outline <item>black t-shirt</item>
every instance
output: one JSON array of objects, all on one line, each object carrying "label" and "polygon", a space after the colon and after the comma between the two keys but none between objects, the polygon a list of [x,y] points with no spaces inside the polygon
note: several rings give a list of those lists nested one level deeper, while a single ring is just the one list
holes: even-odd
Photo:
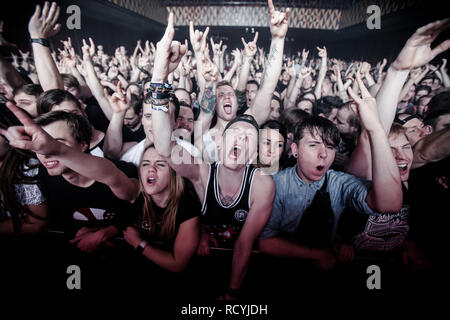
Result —
[{"label": "black t-shirt", "polygon": [[[122,200],[116,197],[107,185],[95,181],[91,186],[85,188],[76,186],[69,183],[61,176],[50,176],[44,166],[40,166],[39,169],[38,177],[42,192],[46,195],[50,216],[50,228],[62,230],[70,237],[74,235],[82,226],[93,227],[102,227],[113,224],[119,229],[128,224],[128,217],[122,213],[131,205],[128,201]],[[124,162],[115,162],[116,166],[129,177],[137,178],[137,170],[134,165]]]},{"label": "black t-shirt", "polygon": [[[106,133],[107,129],[109,125],[109,121],[95,98],[92,95],[90,98],[86,99],[85,104],[87,105],[85,111],[88,117],[90,123],[98,130]],[[145,132],[142,125],[138,130],[134,132],[125,126],[124,125],[122,130],[123,138],[123,142],[129,142],[134,141],[139,142],[145,139]]]},{"label": "black t-shirt", "polygon": [[[144,197],[142,193],[141,193],[134,203],[127,209],[127,214],[132,222],[129,224],[136,223],[143,237],[145,237],[148,242],[162,242],[162,246],[164,249],[172,251],[176,235],[172,241],[167,241],[160,236],[160,224],[166,208],[161,208],[154,204],[152,208],[153,208],[155,216],[155,222],[151,223],[147,219],[143,217]],[[201,205],[197,195],[190,181],[184,178],[184,190],[179,204],[175,222],[175,235],[178,233],[179,227],[183,222],[200,215]],[[155,228],[152,236],[148,232],[153,228]]]},{"label": "black t-shirt", "polygon": [[125,126],[123,126],[123,131],[122,129],[123,135],[123,142],[130,142],[132,141],[139,142],[145,139],[146,137],[144,129],[142,125],[141,125],[138,130],[134,131]]},{"label": "black t-shirt", "polygon": [[92,96],[85,100],[86,107],[85,111],[89,120],[89,121],[94,127],[96,129],[105,133],[107,129],[109,124],[109,120],[108,119],[105,115],[103,111],[100,107],[96,99]]}]

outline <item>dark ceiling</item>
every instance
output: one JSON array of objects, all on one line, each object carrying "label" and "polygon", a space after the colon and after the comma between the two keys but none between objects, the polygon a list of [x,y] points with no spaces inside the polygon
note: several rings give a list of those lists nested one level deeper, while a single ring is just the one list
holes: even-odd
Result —
[{"label": "dark ceiling", "polygon": [[[300,7],[313,8],[336,9],[345,9],[356,3],[360,2],[362,0],[273,0],[275,7]],[[206,5],[213,6],[223,6],[227,5],[240,6],[267,6],[267,0],[166,0],[161,2],[166,6],[202,6]]]}]

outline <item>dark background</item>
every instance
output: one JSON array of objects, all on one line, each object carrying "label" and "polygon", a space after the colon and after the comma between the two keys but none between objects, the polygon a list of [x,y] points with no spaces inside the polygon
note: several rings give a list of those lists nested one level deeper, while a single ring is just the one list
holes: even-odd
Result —
[{"label": "dark background", "polygon": [[[444,2],[428,2],[391,14],[381,17],[381,30],[369,30],[364,23],[345,28],[338,31],[299,29],[289,29],[284,53],[294,54],[303,48],[310,49],[310,57],[318,51],[314,47],[326,45],[329,57],[341,58],[346,60],[363,59],[375,63],[385,56],[390,62],[396,56],[409,36],[419,27],[435,20],[444,18],[450,14]],[[138,39],[154,41],[155,45],[163,34],[165,26],[161,24],[103,0],[58,0],[57,3],[61,6],[60,21],[62,25],[61,31],[52,39],[52,44],[61,47],[60,40],[71,36],[73,44],[78,52],[83,38],[92,37],[96,44],[102,44],[106,52],[113,54],[115,48],[120,45],[125,45],[130,53],[133,49]],[[20,49],[29,50],[27,23],[34,11],[34,4],[44,2],[26,1],[9,1],[2,4],[0,19],[4,21],[4,35],[6,39],[17,44]],[[228,46],[228,53],[235,47],[242,48],[241,36],[248,41],[253,39],[252,28],[238,27],[211,27],[210,34],[216,40],[222,39]],[[66,21],[69,16],[66,12],[67,6],[77,4],[81,10],[81,30],[69,30],[66,26]],[[270,33],[268,28],[254,28],[254,31],[259,31],[258,45],[268,49],[270,42]],[[189,37],[188,27],[177,27],[175,37],[180,42]],[[448,30],[439,36],[435,43],[439,43],[444,39],[450,38],[450,32]],[[449,56],[448,51],[436,60]]]}]

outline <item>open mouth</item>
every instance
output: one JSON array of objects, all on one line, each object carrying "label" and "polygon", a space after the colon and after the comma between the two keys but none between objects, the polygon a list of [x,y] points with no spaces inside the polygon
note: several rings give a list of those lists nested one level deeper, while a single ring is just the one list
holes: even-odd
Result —
[{"label": "open mouth", "polygon": [[150,185],[154,185],[156,182],[156,178],[150,177],[147,179],[147,183]]},{"label": "open mouth", "polygon": [[226,104],[224,104],[224,112],[228,115],[230,115],[232,112],[232,105],[228,103]]},{"label": "open mouth", "polygon": [[230,157],[233,159],[235,159],[239,158],[239,157],[241,153],[241,148],[238,146],[234,146],[231,151],[230,153]]},{"label": "open mouth", "polygon": [[325,167],[323,166],[316,166],[317,171],[322,172],[323,172]]},{"label": "open mouth", "polygon": [[59,161],[53,160],[55,161],[50,161],[44,162],[44,166],[48,169],[51,169],[57,167],[59,163]]},{"label": "open mouth", "polygon": [[399,170],[401,174],[403,174],[407,172],[407,164],[400,164],[402,165],[398,165]]}]

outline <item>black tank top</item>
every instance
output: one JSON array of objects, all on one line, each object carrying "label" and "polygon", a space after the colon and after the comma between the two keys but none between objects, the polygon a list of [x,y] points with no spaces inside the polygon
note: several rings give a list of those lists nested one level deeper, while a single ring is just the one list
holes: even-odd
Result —
[{"label": "black tank top", "polygon": [[232,248],[244,224],[250,208],[250,200],[251,190],[254,174],[259,168],[249,165],[245,169],[238,194],[234,201],[228,206],[223,205],[221,201],[219,191],[218,177],[219,163],[214,163],[210,165],[208,181],[206,189],[206,193],[202,209],[202,220],[208,233],[214,236],[218,242],[220,247]]}]

